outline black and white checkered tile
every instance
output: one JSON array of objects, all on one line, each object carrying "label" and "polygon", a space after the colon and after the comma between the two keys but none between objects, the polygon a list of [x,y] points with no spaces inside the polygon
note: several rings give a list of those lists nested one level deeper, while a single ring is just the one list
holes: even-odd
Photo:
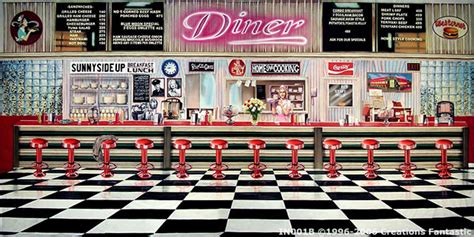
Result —
[{"label": "black and white checkered tile", "polygon": [[263,179],[252,179],[248,170],[227,170],[225,180],[214,180],[209,170],[192,170],[188,179],[180,180],[169,170],[154,170],[152,180],[139,180],[134,170],[118,169],[113,178],[105,179],[99,175],[100,171],[91,169],[82,169],[78,178],[73,180],[67,179],[61,169],[50,170],[43,179],[34,178],[32,169],[19,169],[0,176],[0,234],[14,234],[24,236],[53,235],[69,235],[122,234],[129,236],[137,234],[163,236],[274,236],[293,230],[288,236],[298,233],[316,233],[320,230],[338,229],[375,231],[474,230],[474,170],[454,170],[452,178],[441,180],[433,170],[415,170],[416,178],[404,179],[397,170],[381,170],[377,179],[368,181],[363,175],[363,170],[343,170],[341,176],[335,179],[328,179],[322,170],[306,170],[301,180],[289,180],[287,170],[266,170]]}]

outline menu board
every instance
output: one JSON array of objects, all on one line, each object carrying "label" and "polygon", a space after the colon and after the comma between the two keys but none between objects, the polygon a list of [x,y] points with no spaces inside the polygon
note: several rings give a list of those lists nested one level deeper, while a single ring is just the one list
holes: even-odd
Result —
[{"label": "menu board", "polygon": [[150,75],[133,75],[133,102],[148,102],[150,99]]},{"label": "menu board", "polygon": [[112,3],[112,50],[154,50],[163,51],[164,24],[164,2],[154,2],[150,3],[146,2],[130,2],[128,3]]},{"label": "menu board", "polygon": [[106,51],[107,33],[107,3],[56,3],[56,19],[55,40],[56,44],[55,51]]},{"label": "menu board", "polygon": [[378,51],[383,52],[395,52],[418,53],[425,53],[426,49],[425,38],[425,12],[424,14],[425,4],[377,4],[377,26],[378,32],[377,39]]},{"label": "menu board", "polygon": [[352,107],[353,105],[353,89],[351,84],[329,84],[329,106],[342,107]]},{"label": "menu board", "polygon": [[323,3],[323,51],[372,51],[372,3]]}]

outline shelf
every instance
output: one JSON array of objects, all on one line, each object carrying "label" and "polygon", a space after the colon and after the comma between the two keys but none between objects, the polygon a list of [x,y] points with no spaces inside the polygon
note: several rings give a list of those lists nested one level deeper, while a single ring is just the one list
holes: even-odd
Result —
[{"label": "shelf", "polygon": [[100,106],[103,107],[128,107],[128,104],[107,104],[101,103]]},{"label": "shelf", "polygon": [[96,104],[71,104],[71,107],[89,107],[96,106]]},{"label": "shelf", "polygon": [[72,92],[77,93],[96,93],[99,91],[96,89],[75,89],[77,90],[72,90]]}]

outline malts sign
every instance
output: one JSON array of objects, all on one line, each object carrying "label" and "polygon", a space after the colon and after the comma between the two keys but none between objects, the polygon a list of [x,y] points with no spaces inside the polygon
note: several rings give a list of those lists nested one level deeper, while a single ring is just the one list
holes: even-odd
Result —
[{"label": "malts sign", "polygon": [[232,12],[219,9],[210,10],[190,12],[182,17],[182,24],[183,28],[181,38],[188,42],[206,42],[221,43],[231,45],[306,45],[308,41],[306,37],[300,33],[305,30],[306,24],[306,20],[300,17],[291,18],[273,17],[272,18],[254,15],[250,15],[248,11]]}]

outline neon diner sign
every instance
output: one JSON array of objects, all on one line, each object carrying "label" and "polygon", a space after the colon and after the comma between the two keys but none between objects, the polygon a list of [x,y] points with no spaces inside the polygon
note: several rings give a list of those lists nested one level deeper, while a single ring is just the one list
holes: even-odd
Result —
[{"label": "neon diner sign", "polygon": [[286,19],[278,18],[270,19],[262,17],[254,18],[249,17],[247,11],[242,11],[236,16],[232,14],[217,10],[211,10],[207,11],[200,11],[194,12],[186,16],[182,20],[182,24],[184,28],[180,37],[189,42],[224,42],[231,45],[306,45],[308,41],[306,37],[300,33],[304,31],[306,20],[301,18],[297,19]]}]

